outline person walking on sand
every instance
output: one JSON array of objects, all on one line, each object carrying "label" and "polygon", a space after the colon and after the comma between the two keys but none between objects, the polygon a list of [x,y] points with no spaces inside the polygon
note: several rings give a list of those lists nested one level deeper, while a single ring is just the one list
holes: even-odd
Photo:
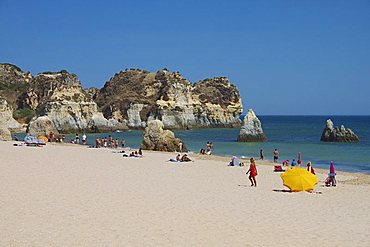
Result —
[{"label": "person walking on sand", "polygon": [[124,148],[125,144],[125,140],[123,136],[121,142],[121,147]]},{"label": "person walking on sand", "polygon": [[260,160],[263,160],[264,158],[264,156],[263,149],[260,149]]},{"label": "person walking on sand", "polygon": [[277,164],[278,160],[279,153],[277,148],[276,147],[273,153],[274,161],[275,164],[276,162]]},{"label": "person walking on sand", "polygon": [[257,184],[256,181],[257,171],[254,158],[251,158],[250,161],[250,167],[246,174],[248,175],[249,172],[249,179],[251,182],[251,186],[255,186],[256,188]]}]

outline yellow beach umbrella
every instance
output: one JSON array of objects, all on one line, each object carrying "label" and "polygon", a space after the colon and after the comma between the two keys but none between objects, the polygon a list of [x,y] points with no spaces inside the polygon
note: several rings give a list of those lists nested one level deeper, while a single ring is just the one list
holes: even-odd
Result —
[{"label": "yellow beach umbrella", "polygon": [[283,185],[287,187],[292,191],[306,191],[313,190],[315,185],[319,182],[318,181],[317,177],[313,174],[307,171],[305,168],[294,167],[289,169],[287,169],[282,175],[281,173],[281,177],[283,180]]},{"label": "yellow beach umbrella", "polygon": [[48,142],[48,138],[44,136],[38,136],[37,139],[43,140],[46,144]]}]

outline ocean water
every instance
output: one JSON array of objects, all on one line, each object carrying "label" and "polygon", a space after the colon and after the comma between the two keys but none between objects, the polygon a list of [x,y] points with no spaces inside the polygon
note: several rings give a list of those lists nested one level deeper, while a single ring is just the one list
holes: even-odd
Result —
[{"label": "ocean water", "polygon": [[[202,148],[205,148],[207,141],[212,141],[214,145],[214,154],[222,156],[235,156],[259,157],[259,150],[263,148],[265,159],[273,160],[273,151],[276,147],[279,151],[279,161],[297,159],[298,152],[301,152],[301,158],[304,165],[308,161],[312,162],[314,167],[329,168],[330,161],[334,161],[337,170],[353,172],[370,173],[370,116],[259,116],[265,133],[269,142],[261,143],[242,143],[235,141],[240,129],[226,129],[218,128],[206,129],[180,130],[175,131],[176,136],[182,139],[190,151],[197,152]],[[328,118],[332,119],[335,126],[343,124],[347,127],[352,129],[360,138],[360,143],[324,143],[319,141],[326,122]],[[96,137],[102,138],[111,135],[120,141],[123,136],[126,141],[126,146],[133,148],[138,148],[142,139],[143,131],[133,130],[125,132],[119,132],[92,134],[87,134],[87,144],[94,145]],[[74,138],[74,135],[68,135],[67,140]]]}]

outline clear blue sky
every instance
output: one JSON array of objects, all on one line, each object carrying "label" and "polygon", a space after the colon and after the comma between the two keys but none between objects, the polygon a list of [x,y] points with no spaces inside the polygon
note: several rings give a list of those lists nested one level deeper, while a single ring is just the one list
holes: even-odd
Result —
[{"label": "clear blue sky", "polygon": [[293,115],[297,114],[312,115],[370,115],[370,1],[318,1],[311,0],[303,1],[221,1],[215,0],[181,1],[45,1],[22,1],[0,0],[0,62],[13,63],[33,74],[43,71],[55,71],[65,69],[78,75],[84,87],[101,87],[117,72],[126,68],[140,68],[153,71],[166,67],[172,71],[180,71],[183,76],[193,82],[209,77],[226,76],[238,87],[242,96],[244,109],[253,108],[258,115]]}]

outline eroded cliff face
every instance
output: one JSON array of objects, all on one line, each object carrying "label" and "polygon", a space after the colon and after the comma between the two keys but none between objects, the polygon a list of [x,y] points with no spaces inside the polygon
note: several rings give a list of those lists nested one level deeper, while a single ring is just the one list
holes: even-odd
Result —
[{"label": "eroded cliff face", "polygon": [[129,127],[134,128],[142,128],[146,126],[147,121],[158,119],[162,121],[165,128],[179,128],[183,129],[190,128],[215,127],[238,127],[242,124],[239,118],[242,111],[242,107],[241,98],[237,89],[227,78],[223,77],[203,80],[198,82],[193,85],[189,81],[185,79],[177,72],[170,72],[165,69],[152,73],[142,70],[135,69],[128,70],[115,74],[96,95],[96,101],[101,108],[106,118],[114,118],[121,122],[126,120]]},{"label": "eroded cliff face", "polygon": [[11,131],[22,131],[22,125],[13,118],[13,111],[12,107],[7,101],[5,98],[0,97],[0,128],[7,129]]},{"label": "eroded cliff face", "polygon": [[51,129],[62,132],[89,131],[108,131],[117,129],[136,128],[144,129],[149,121],[158,119],[162,121],[165,128],[178,128],[182,129],[191,128],[216,127],[238,127],[242,124],[239,118],[242,111],[241,99],[238,91],[227,78],[221,77],[203,80],[193,84],[184,78],[177,72],[170,72],[166,69],[151,73],[147,71],[138,69],[125,70],[114,75],[101,90],[95,88],[83,89],[77,76],[66,71],[41,73],[34,77],[28,72],[24,72],[15,65],[7,64],[0,64],[0,96],[4,96],[10,106],[14,109],[13,116],[22,123],[30,123],[28,130],[34,133],[43,133]]},{"label": "eroded cliff face", "polygon": [[28,84],[32,79],[32,75],[28,72],[24,72],[18,67],[14,65],[5,63],[0,63],[0,96],[4,97],[7,101],[12,107],[12,108],[17,110],[21,95],[27,90]]},{"label": "eroded cliff face", "polygon": [[[96,104],[92,99],[91,95],[82,89],[80,82],[76,75],[64,71],[59,72],[39,74],[30,82],[30,86],[24,99],[24,104],[37,112],[37,117],[32,120],[29,125],[28,132],[33,134],[40,133],[47,133],[48,130],[55,128],[58,132],[68,133],[80,131],[94,132],[97,131],[107,131],[125,128],[124,124],[118,123],[115,119],[107,120],[98,109]],[[52,126],[47,125],[47,129],[43,128],[43,123],[51,120]]]}]

